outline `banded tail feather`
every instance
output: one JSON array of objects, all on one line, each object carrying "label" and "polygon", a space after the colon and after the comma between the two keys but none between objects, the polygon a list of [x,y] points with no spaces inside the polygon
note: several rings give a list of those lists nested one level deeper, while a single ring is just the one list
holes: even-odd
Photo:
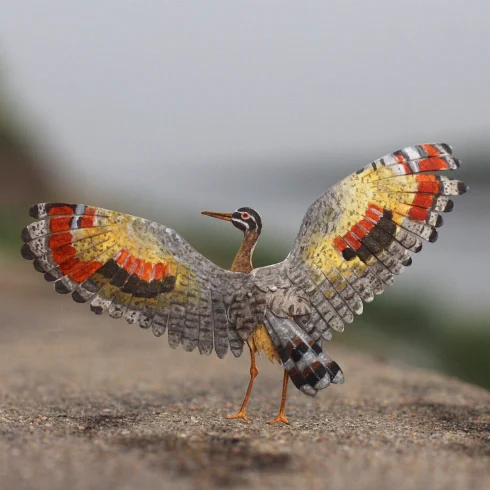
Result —
[{"label": "banded tail feather", "polygon": [[283,365],[294,385],[304,393],[310,396],[315,396],[318,391],[327,387],[330,383],[342,384],[345,379],[339,365],[324,352],[320,343],[314,340],[294,321],[290,318],[280,318],[267,309],[265,314],[264,323]]}]

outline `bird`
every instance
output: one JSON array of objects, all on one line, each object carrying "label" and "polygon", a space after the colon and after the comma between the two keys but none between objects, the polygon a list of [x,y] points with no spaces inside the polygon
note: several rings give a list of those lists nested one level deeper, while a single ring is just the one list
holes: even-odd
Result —
[{"label": "bird", "polygon": [[250,381],[241,407],[230,419],[248,422],[247,407],[258,372],[256,354],[262,353],[283,368],[283,384],[279,414],[268,423],[289,423],[285,410],[289,380],[305,395],[313,396],[332,384],[343,384],[344,376],[340,367],[325,350],[325,343],[363,312],[363,307],[395,282],[395,277],[412,264],[412,255],[421,251],[424,242],[435,242],[443,222],[442,213],[453,211],[453,198],[468,191],[467,184],[440,174],[460,168],[460,160],[453,156],[451,147],[444,143],[427,143],[406,147],[373,161],[336,184],[315,200],[306,212],[291,251],[283,262],[259,268],[252,267],[253,252],[262,231],[262,218],[252,207],[241,207],[231,213],[203,211],[204,215],[229,222],[243,234],[243,240],[229,271],[219,267],[198,252],[174,230],[146,219],[87,205],[64,203],[42,203],[31,206],[29,212],[34,221],[23,228],[21,252],[59,293],[72,295],[74,302],[87,303],[95,314],[107,313],[114,318],[123,318],[153,332],[158,337],[167,332],[169,347],[182,346],[185,351],[199,350],[200,354],[209,355],[214,351],[220,359],[230,351],[236,358],[241,355],[246,344],[250,354]]}]

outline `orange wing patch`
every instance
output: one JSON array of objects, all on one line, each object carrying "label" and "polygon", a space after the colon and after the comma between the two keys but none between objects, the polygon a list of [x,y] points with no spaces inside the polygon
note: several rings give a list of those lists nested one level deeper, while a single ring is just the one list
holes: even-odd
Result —
[{"label": "orange wing patch", "polygon": [[[351,219],[342,218],[342,223],[349,222],[343,234],[336,235],[332,241],[334,249],[347,261],[353,261],[356,257],[368,265],[373,255],[390,270],[402,270],[393,264],[389,257],[382,257],[384,251],[388,251],[405,265],[409,263],[408,256],[398,249],[399,244],[411,251],[418,252],[422,246],[416,236],[432,242],[438,238],[436,228],[442,225],[443,221],[439,213],[451,211],[454,203],[446,196],[461,195],[468,189],[462,182],[451,180],[444,176],[422,173],[435,171],[455,169],[459,167],[459,161],[451,156],[450,146],[442,144],[424,144],[395,152],[375,161],[341,183],[345,190],[346,195],[355,190],[356,199],[351,198],[352,208],[359,207],[355,211],[358,217],[355,223],[351,224]],[[353,216],[354,209],[345,215]]]},{"label": "orange wing patch", "polygon": [[[45,220],[33,223],[24,229],[22,236],[25,243],[22,249],[24,257],[33,260],[36,269],[44,273],[47,281],[55,281],[55,289],[62,294],[72,292],[76,301],[85,302],[101,292],[113,294],[115,288],[121,289],[123,295],[131,297],[149,289],[159,292],[159,284],[171,276],[171,258],[157,262],[158,251],[150,240],[140,243],[133,243],[126,230],[131,221],[138,218],[90,206],[60,203],[48,203],[33,206],[30,211],[31,216]],[[151,259],[144,257],[146,249],[150,250]],[[165,286],[168,291],[172,281],[166,280]],[[134,254],[141,253],[141,257]]]}]

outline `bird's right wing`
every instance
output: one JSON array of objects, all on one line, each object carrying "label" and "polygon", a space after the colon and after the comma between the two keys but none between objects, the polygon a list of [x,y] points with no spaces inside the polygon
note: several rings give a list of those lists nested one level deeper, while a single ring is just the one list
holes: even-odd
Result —
[{"label": "bird's right wing", "polygon": [[[452,157],[450,146],[445,144],[422,144],[397,151],[375,161],[335,185],[313,203],[306,213],[292,251],[285,262],[253,271],[256,280],[264,289],[278,287],[276,294],[284,296],[281,292],[288,288],[295,290],[296,297],[308,301],[311,309],[310,315],[300,315],[297,321],[313,339],[330,338],[332,330],[342,331],[345,323],[353,322],[354,314],[362,314],[363,302],[373,301],[374,295],[383,292],[384,286],[394,284],[394,276],[400,274],[412,261],[410,254],[421,250],[423,241],[434,242],[438,236],[436,228],[443,224],[441,213],[451,211],[454,203],[448,197],[463,194],[467,189],[464,183],[432,173],[436,171],[458,169],[459,161]],[[284,303],[291,313],[295,311],[294,301]],[[284,316],[288,312],[283,308],[275,308],[275,313]]]},{"label": "bird's right wing", "polygon": [[[263,294],[252,286],[248,275],[226,271],[205,258],[172,229],[139,217],[81,204],[55,203],[45,203],[32,206],[30,215],[38,220],[26,226],[22,233],[23,242],[22,255],[33,262],[36,269],[44,274],[46,280],[54,283],[56,291],[64,294],[71,293],[75,302],[89,303],[93,312],[100,314],[106,311],[114,318],[124,317],[127,321],[151,329],[157,337],[168,331],[169,345],[174,348],[181,343],[186,351],[193,351],[197,346],[201,354],[209,354],[214,349],[219,357],[224,357],[229,347],[235,356],[239,356],[243,348],[243,341],[261,320],[264,308],[260,304]],[[233,323],[230,320],[229,310],[233,310]]]}]

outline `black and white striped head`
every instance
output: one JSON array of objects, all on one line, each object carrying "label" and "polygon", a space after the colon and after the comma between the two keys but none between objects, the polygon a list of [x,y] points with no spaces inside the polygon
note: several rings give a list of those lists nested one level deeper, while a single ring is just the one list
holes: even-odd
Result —
[{"label": "black and white striped head", "polygon": [[262,228],[262,221],[260,216],[257,211],[251,208],[247,207],[241,207],[235,211],[232,215],[232,222],[234,226],[244,232],[251,231],[255,231],[260,235]]},{"label": "black and white striped head", "polygon": [[242,207],[231,213],[224,213],[203,211],[202,214],[227,221],[231,221],[234,226],[245,233],[253,231],[260,235],[262,228],[262,221],[260,216],[257,211],[249,207]]}]

